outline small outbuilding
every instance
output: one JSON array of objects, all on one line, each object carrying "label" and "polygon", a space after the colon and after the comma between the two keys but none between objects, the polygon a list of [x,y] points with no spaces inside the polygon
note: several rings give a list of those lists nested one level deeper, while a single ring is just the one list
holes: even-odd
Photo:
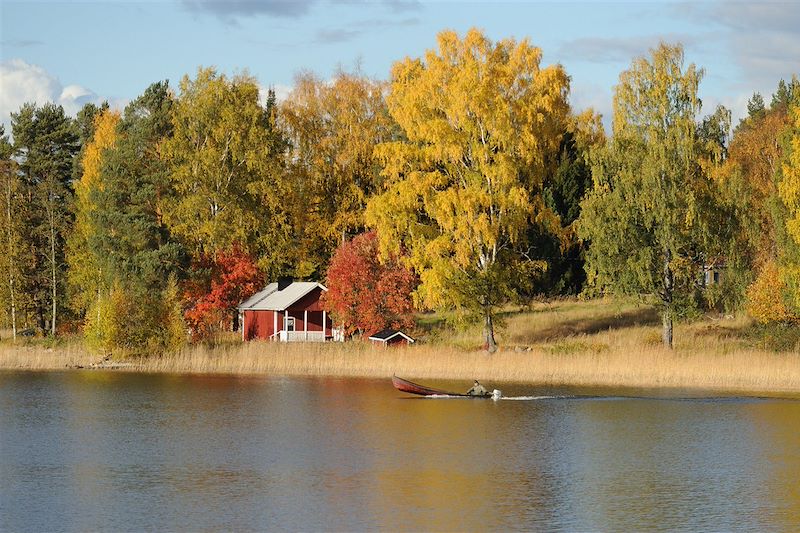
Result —
[{"label": "small outbuilding", "polygon": [[321,342],[332,339],[336,332],[326,312],[320,305],[320,296],[329,289],[318,282],[309,282],[280,281],[269,285],[240,304],[238,308],[242,330],[242,339],[246,341],[256,339],[290,342],[304,341]]},{"label": "small outbuilding", "polygon": [[370,341],[377,345],[389,346],[398,345],[408,345],[416,342],[413,338],[399,330],[389,329],[385,329],[369,337]]}]

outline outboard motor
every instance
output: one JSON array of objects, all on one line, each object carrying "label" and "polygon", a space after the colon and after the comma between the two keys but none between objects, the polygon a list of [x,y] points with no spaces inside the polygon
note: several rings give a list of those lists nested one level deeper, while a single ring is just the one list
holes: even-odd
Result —
[{"label": "outboard motor", "polygon": [[498,400],[502,397],[502,393],[500,390],[496,389],[495,388],[492,392],[491,397],[493,400]]}]

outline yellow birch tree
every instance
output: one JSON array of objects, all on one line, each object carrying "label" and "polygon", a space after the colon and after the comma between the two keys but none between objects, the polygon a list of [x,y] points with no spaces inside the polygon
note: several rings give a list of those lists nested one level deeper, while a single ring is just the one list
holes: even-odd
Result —
[{"label": "yellow birch tree", "polygon": [[97,115],[94,121],[95,130],[92,139],[85,147],[82,164],[83,174],[75,186],[75,223],[67,244],[68,282],[71,305],[78,313],[85,313],[90,306],[95,305],[102,289],[103,278],[97,257],[88,244],[91,237],[97,230],[93,214],[98,207],[92,198],[94,190],[102,189],[101,169],[104,151],[114,146],[117,139],[117,126],[121,115],[116,111],[106,110]]},{"label": "yellow birch tree", "polygon": [[229,78],[210,68],[199,68],[195,80],[185,76],[180,83],[180,92],[173,111],[173,135],[163,143],[161,153],[169,168],[170,179],[175,195],[163,202],[164,221],[173,235],[184,242],[188,249],[197,256],[204,254],[212,255],[238,244],[252,251],[269,234],[269,245],[274,249],[279,241],[284,199],[275,154],[277,140],[269,114],[259,101],[259,86],[247,73]]},{"label": "yellow birch tree", "polygon": [[526,40],[507,39],[494,43],[474,28],[462,38],[450,30],[438,34],[438,50],[428,50],[422,58],[400,60],[392,67],[390,91],[387,100],[390,113],[401,128],[406,139],[381,144],[377,150],[384,163],[385,190],[367,204],[367,222],[378,229],[383,252],[406,253],[421,282],[416,294],[418,304],[429,308],[458,310],[483,321],[487,350],[495,352],[494,321],[498,307],[516,294],[515,281],[528,277],[535,264],[522,254],[525,232],[531,223],[557,222],[555,214],[544,206],[541,195],[543,180],[552,167],[569,110],[566,99],[570,80],[560,64],[541,68],[541,51]]},{"label": "yellow birch tree", "polygon": [[296,211],[293,217],[297,244],[296,249],[304,250],[303,257],[296,261],[296,274],[301,277],[322,271],[337,246],[365,229],[364,212],[368,198],[375,194],[380,179],[380,163],[373,150],[378,144],[389,141],[396,126],[388,111],[384,97],[385,84],[368,78],[357,72],[349,73],[339,70],[329,83],[307,72],[295,78],[295,88],[280,108],[280,123],[287,136],[291,148],[287,163],[290,179],[299,198],[294,204]]}]

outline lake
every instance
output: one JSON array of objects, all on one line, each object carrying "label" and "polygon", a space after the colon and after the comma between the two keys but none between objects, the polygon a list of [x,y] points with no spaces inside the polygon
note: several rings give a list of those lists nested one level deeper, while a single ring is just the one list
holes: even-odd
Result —
[{"label": "lake", "polygon": [[[673,393],[655,398],[621,397],[619,392],[536,388],[531,386],[488,384],[522,400],[419,399],[395,391],[389,380],[153,375],[92,371],[39,373],[0,371],[0,529],[15,531],[427,530],[698,531],[800,531],[800,401],[788,399],[692,398]],[[465,390],[471,383],[421,382]]]}]

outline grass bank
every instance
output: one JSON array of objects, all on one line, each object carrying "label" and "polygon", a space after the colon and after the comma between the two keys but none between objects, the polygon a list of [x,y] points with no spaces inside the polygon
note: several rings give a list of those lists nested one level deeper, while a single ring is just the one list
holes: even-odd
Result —
[{"label": "grass bank", "polygon": [[[386,377],[396,374],[413,379],[480,379],[486,382],[514,382],[542,385],[697,389],[745,394],[800,394],[800,355],[792,331],[767,331],[758,329],[746,318],[707,318],[676,327],[676,348],[671,352],[660,347],[660,319],[652,308],[603,300],[586,302],[569,300],[537,304],[523,310],[509,310],[504,317],[507,326],[498,337],[503,349],[491,356],[479,350],[479,330],[452,331],[437,314],[422,316],[418,334],[424,342],[405,348],[383,349],[359,342],[340,344],[284,344],[264,342],[239,343],[232,339],[214,347],[193,346],[176,355],[123,361],[119,370],[235,374],[307,375]],[[26,346],[0,345],[0,368],[54,369],[98,364],[98,357],[85,351],[77,340],[50,347],[32,343]]]}]

